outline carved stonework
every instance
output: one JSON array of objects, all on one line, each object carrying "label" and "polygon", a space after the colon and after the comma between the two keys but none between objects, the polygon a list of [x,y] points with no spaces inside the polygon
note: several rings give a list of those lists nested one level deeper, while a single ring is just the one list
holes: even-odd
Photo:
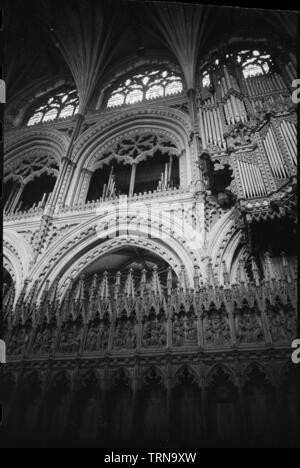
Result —
[{"label": "carved stonework", "polygon": [[116,322],[115,329],[113,347],[116,349],[133,349],[136,347],[137,339],[136,340],[135,324],[133,320],[128,319],[122,319]]},{"label": "carved stonework", "polygon": [[258,314],[254,311],[246,310],[238,314],[236,319],[237,339],[239,343],[257,343],[263,341],[264,337],[262,326]]},{"label": "carved stonework", "polygon": [[73,324],[66,322],[63,327],[60,339],[59,352],[64,353],[71,353],[78,352],[80,348],[82,329],[80,324]]},{"label": "carved stonework", "polygon": [[110,325],[108,320],[98,320],[96,319],[90,323],[87,334],[85,346],[85,351],[89,352],[102,351],[107,350],[109,337],[109,329]]},{"label": "carved stonework", "polygon": [[225,345],[230,343],[230,329],[227,316],[224,316],[224,311],[215,311],[215,312],[207,314],[204,320],[204,326],[205,340],[208,345]]},{"label": "carved stonework", "polygon": [[18,326],[14,328],[8,347],[8,353],[12,355],[19,355],[23,354],[25,350],[28,343],[30,334],[29,329],[28,329],[24,326]]},{"label": "carved stonework", "polygon": [[48,324],[45,326],[39,327],[32,348],[32,353],[43,354],[47,354],[53,352],[56,340],[57,332],[57,327],[53,324]]},{"label": "carved stonework", "polygon": [[267,314],[270,326],[270,331],[273,341],[276,342],[286,341],[291,342],[296,335],[296,314],[291,304],[283,305],[278,303],[273,306],[269,305]]},{"label": "carved stonework", "polygon": [[150,317],[144,322],[143,327],[142,346],[146,348],[153,347],[160,347],[166,345],[166,325],[164,319],[155,317]]},{"label": "carved stonework", "polygon": [[253,136],[253,129],[249,126],[243,123],[239,122],[239,123],[229,127],[227,132],[224,136],[227,142],[227,148],[229,152],[232,152],[244,149],[244,147],[250,148],[252,149],[256,147]]},{"label": "carved stonework", "polygon": [[175,315],[172,326],[172,342],[173,346],[196,345],[197,343],[197,328],[196,317],[192,314],[180,314],[179,316]]}]

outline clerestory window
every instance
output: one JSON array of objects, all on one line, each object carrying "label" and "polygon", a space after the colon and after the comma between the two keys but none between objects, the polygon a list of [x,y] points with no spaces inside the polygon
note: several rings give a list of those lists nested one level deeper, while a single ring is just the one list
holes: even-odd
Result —
[{"label": "clerestory window", "polygon": [[183,92],[182,78],[173,72],[166,70],[155,70],[150,70],[139,73],[127,78],[118,84],[118,86],[111,93],[107,103],[107,108],[111,108],[121,106],[121,105],[132,104],[148,100],[174,95]]},{"label": "clerestory window", "polygon": [[38,123],[51,121],[60,118],[70,117],[77,113],[78,109],[78,97],[77,90],[65,90],[51,96],[48,95],[46,99],[42,101],[38,107],[34,109],[27,123],[28,126],[34,125]]}]

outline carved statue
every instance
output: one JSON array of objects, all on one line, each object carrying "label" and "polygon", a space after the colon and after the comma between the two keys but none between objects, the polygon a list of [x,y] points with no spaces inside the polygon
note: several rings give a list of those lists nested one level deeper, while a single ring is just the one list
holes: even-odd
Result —
[{"label": "carved statue", "polygon": [[294,311],[289,311],[286,313],[282,308],[277,312],[270,312],[268,315],[270,327],[271,334],[273,341],[291,341],[295,335],[296,331],[296,320]]},{"label": "carved statue", "polygon": [[142,339],[143,346],[147,347],[156,346],[164,346],[166,343],[166,335],[164,323],[161,322],[157,319],[153,319],[149,321],[144,325],[143,341]]},{"label": "carved statue", "polygon": [[16,331],[15,332],[9,345],[9,352],[10,354],[19,355],[23,353],[28,339],[28,336],[25,329],[22,327]]},{"label": "carved statue", "polygon": [[190,317],[187,321],[187,326],[186,331],[187,329],[186,337],[187,335],[187,341],[197,342],[197,328],[195,319],[192,317]]},{"label": "carved statue", "polygon": [[208,317],[205,329],[205,336],[207,343],[220,345],[225,344],[230,340],[230,329],[228,324],[224,317],[221,316],[221,314],[215,314],[212,316]]},{"label": "carved statue", "polygon": [[245,313],[240,315],[238,322],[237,338],[239,342],[247,342],[249,343],[262,341],[263,337],[263,332],[260,324],[256,315],[256,314]]},{"label": "carved statue", "polygon": [[244,123],[239,122],[239,123],[235,125],[230,129],[228,133],[224,135],[227,141],[227,147],[229,151],[235,151],[239,149],[243,146],[249,145],[253,143],[253,130]]},{"label": "carved statue", "polygon": [[54,344],[55,342],[56,334],[53,328],[51,328],[47,327],[44,332],[43,335],[43,342],[41,347],[40,350],[41,353],[49,353],[52,351],[53,351]]},{"label": "carved statue", "polygon": [[79,349],[81,338],[80,327],[75,326],[77,325],[72,325],[71,327],[66,325],[62,332],[60,346],[59,350],[60,352],[69,353],[77,352]]},{"label": "carved statue", "polygon": [[44,340],[43,333],[41,330],[38,330],[32,349],[33,352],[39,352],[41,350],[43,343],[43,338]]},{"label": "carved statue", "polygon": [[130,322],[128,322],[126,327],[125,334],[125,347],[129,349],[131,348],[135,348],[136,346],[136,334],[134,328],[134,324]]},{"label": "carved statue", "polygon": [[81,330],[79,326],[73,325],[71,329],[69,339],[70,342],[69,347],[70,351],[68,352],[78,352],[79,348],[80,350],[81,336]]},{"label": "carved statue", "polygon": [[181,346],[185,344],[193,342],[194,344],[197,340],[197,329],[195,319],[192,317],[181,317],[180,320],[176,314],[173,324],[173,330],[172,337],[174,346]]},{"label": "carved statue", "polygon": [[176,346],[182,346],[184,342],[184,326],[183,321],[178,319],[178,315],[177,317],[176,315],[173,324],[173,345]]},{"label": "carved statue", "polygon": [[109,324],[107,323],[101,322],[99,330],[99,348],[100,350],[104,350],[107,349],[109,337]]},{"label": "carved statue", "polygon": [[93,326],[89,328],[86,341],[85,349],[92,352],[97,350],[97,346],[98,330],[96,327]]}]

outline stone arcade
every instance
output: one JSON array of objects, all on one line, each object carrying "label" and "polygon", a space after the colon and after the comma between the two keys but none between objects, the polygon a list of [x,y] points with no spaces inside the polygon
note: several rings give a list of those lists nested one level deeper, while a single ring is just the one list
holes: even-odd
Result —
[{"label": "stone arcade", "polygon": [[296,112],[291,97],[293,80],[296,76],[296,19],[294,13],[272,12],[174,4],[82,1],[45,2],[40,0],[15,9],[7,49],[7,92],[4,176],[4,320],[1,336],[7,343],[7,364],[1,367],[0,399],[5,407],[1,438],[6,443],[119,447],[246,446],[294,446],[299,429],[299,367],[291,363],[291,343],[296,337]]}]

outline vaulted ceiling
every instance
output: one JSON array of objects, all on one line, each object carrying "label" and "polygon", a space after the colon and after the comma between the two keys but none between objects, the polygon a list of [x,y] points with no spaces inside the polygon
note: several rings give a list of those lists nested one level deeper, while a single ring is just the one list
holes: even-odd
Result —
[{"label": "vaulted ceiling", "polygon": [[45,87],[49,83],[61,79],[74,82],[78,90],[82,114],[86,111],[90,99],[96,87],[101,86],[101,80],[108,75],[110,69],[131,56],[141,56],[154,53],[170,56],[180,65],[189,88],[193,86],[193,77],[196,65],[209,51],[221,47],[226,48],[233,40],[253,40],[263,38],[291,49],[296,45],[296,19],[294,13],[288,13],[246,9],[197,6],[160,2],[143,2],[112,0],[26,0],[7,1],[5,11],[6,36],[4,74],[7,85],[8,107],[12,101],[16,104],[25,94],[37,89],[42,82]]}]

